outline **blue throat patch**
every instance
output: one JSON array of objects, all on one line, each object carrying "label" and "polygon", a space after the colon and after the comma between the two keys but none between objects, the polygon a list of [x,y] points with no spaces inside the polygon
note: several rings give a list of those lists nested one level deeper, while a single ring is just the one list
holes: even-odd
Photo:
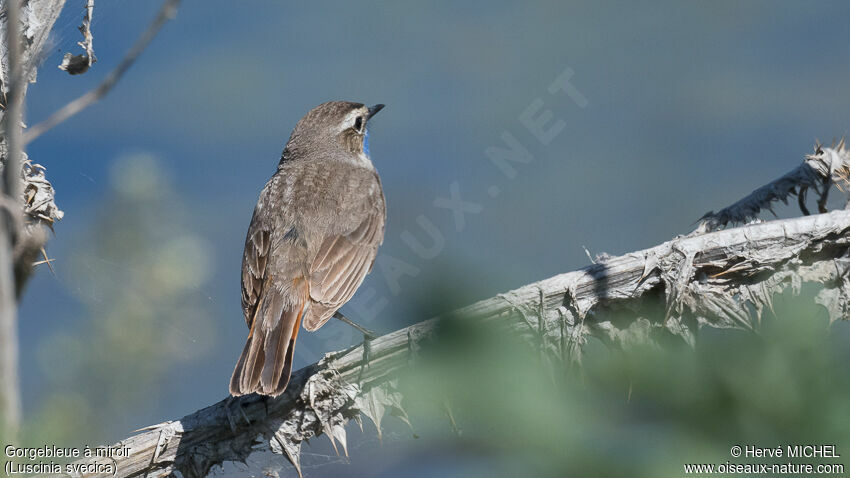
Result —
[{"label": "blue throat patch", "polygon": [[363,144],[363,152],[367,157],[370,156],[369,145],[368,138],[369,136],[368,129],[367,129],[364,135]]}]

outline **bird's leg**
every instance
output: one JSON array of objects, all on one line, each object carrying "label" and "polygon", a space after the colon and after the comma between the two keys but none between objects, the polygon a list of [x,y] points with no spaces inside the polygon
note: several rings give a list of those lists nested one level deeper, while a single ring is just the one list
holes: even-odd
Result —
[{"label": "bird's leg", "polygon": [[377,334],[374,332],[354,322],[338,310],[334,313],[333,317],[345,323],[361,332],[364,338],[362,343],[363,349],[363,355],[361,369],[361,374],[362,376],[363,369],[368,366],[371,355],[371,341],[377,338]]},{"label": "bird's leg", "polygon": [[[272,398],[266,395],[261,395],[261,400],[264,406],[266,416],[268,417],[269,413],[269,409],[268,402]],[[247,416],[246,419],[247,421]]]},{"label": "bird's leg", "polygon": [[231,430],[235,435],[236,431],[236,423],[230,408],[232,404],[235,399],[232,395],[229,395],[226,400],[224,405],[224,409],[226,417],[228,421]]},{"label": "bird's leg", "polygon": [[248,418],[244,410],[242,401],[233,396],[228,396],[225,402],[224,407],[226,416],[231,429],[235,434],[237,426],[236,424],[238,420],[234,416],[232,408],[234,402],[239,402],[235,404],[241,416],[249,427],[253,424],[251,422]]},{"label": "bird's leg", "polygon": [[360,331],[363,335],[371,340],[377,337],[376,333],[356,323],[344,315],[338,310],[334,313],[333,317]]}]

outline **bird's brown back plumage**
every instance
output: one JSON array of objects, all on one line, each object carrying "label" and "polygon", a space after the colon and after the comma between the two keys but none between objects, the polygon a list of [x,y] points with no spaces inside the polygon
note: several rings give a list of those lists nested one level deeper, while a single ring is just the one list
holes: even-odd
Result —
[{"label": "bird's brown back plumage", "polygon": [[[327,130],[313,139],[323,144],[310,148],[311,131],[302,124],[315,114],[315,108],[296,126],[278,169],[261,192],[247,235],[242,264],[242,307],[249,330],[249,335],[230,382],[230,393],[235,396],[254,392],[275,396],[285,391],[291,373],[294,347],[301,324],[309,331],[317,330],[352,296],[371,268],[384,233],[385,203],[380,181],[367,157],[349,152],[351,139],[343,132],[339,146],[327,143],[332,136]],[[335,102],[328,105],[338,109],[325,114],[343,121],[345,110],[363,108],[360,104]]]}]

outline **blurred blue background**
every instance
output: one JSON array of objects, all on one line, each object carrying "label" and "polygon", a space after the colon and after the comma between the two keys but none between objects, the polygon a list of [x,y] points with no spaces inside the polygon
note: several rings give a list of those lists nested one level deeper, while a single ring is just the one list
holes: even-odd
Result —
[{"label": "blurred blue background", "polygon": [[[429,296],[420,285],[435,282],[464,289],[468,298],[479,299],[588,264],[586,252],[618,254],[644,248],[688,231],[704,212],[725,206],[757,186],[796,166],[817,138],[828,142],[847,133],[850,7],[846,2],[507,2],[229,2],[188,0],[108,97],[35,141],[27,150],[32,160],[46,166],[65,214],[48,246],[57,274],[40,266],[21,306],[21,356],[25,413],[32,423],[54,426],[68,411],[87,407],[101,422],[90,438],[113,443],[139,427],[178,417],[226,397],[228,380],[247,333],[240,308],[239,272],[244,235],[259,191],[273,172],[293,124],[314,105],[336,99],[388,104],[370,127],[371,156],[381,175],[388,204],[388,226],[378,265],[344,313],[383,333],[462,304]],[[95,86],[118,62],[159,8],[159,2],[98,1],[92,26],[98,63],[86,74],[73,78],[56,68],[64,51],[76,52],[84,1],[69,1],[55,28],[54,43],[27,98],[27,124],[34,124],[65,103]],[[361,337],[333,321],[315,334],[301,334],[295,357],[296,368],[318,360],[323,353],[356,343]],[[510,180],[487,158],[486,149],[503,146],[504,131],[516,138],[534,158]],[[564,127],[547,146],[523,127],[520,116],[537,99]],[[405,230],[426,244],[430,243],[417,218],[432,221],[446,242],[435,258],[421,258],[403,240]],[[464,214],[462,225],[434,200],[450,197],[453,185],[479,212]],[[586,104],[548,88],[566,70]]]}]

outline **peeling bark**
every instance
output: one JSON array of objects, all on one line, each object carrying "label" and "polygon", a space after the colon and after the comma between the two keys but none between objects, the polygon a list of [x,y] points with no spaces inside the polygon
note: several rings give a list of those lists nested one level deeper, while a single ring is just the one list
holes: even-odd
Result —
[{"label": "peeling bark", "polygon": [[[20,198],[16,198],[24,207],[24,224],[18,228],[14,246],[14,263],[16,295],[19,296],[48,237],[48,229],[52,228],[54,222],[62,218],[63,213],[55,204],[55,191],[46,176],[46,169],[41,165],[31,162],[25,152],[21,152],[20,174]],[[42,53],[50,32],[64,5],[65,0],[31,0],[22,4],[20,23],[20,30],[24,38],[20,54],[24,80],[21,86],[21,96],[25,95],[28,83],[35,82],[36,78],[37,68],[42,58]],[[4,40],[0,45],[0,123],[6,123],[9,94],[12,86],[8,46]],[[9,156],[5,134],[0,139],[0,171],[4,170]],[[0,34],[4,39],[7,25],[5,11],[0,18]]]},{"label": "peeling bark", "polygon": [[[679,237],[652,248],[614,257],[607,257],[586,268],[552,277],[471,305],[442,317],[446,320],[470,320],[506,328],[536,344],[555,360],[574,362],[580,359],[582,345],[592,336],[619,348],[673,336],[693,344],[701,327],[759,329],[761,316],[770,309],[774,295],[789,289],[796,292],[807,281],[823,287],[816,301],[825,307],[832,319],[847,318],[850,294],[850,236],[850,210],[750,225],[693,236]],[[226,400],[182,418],[149,427],[115,445],[131,448],[128,458],[100,460],[104,463],[117,463],[117,477],[145,476],[158,478],[179,470],[184,477],[204,477],[214,466],[228,460],[244,461],[255,450],[269,450],[286,456],[298,470],[301,442],[322,433],[328,436],[340,453],[347,453],[345,423],[366,416],[380,429],[382,418],[389,413],[407,420],[394,376],[410,365],[421,342],[434,337],[439,316],[377,338],[372,343],[370,365],[362,368],[362,347],[328,354],[322,360],[295,373],[285,394],[273,400],[254,395]],[[657,302],[664,313],[644,313],[650,302]],[[612,314],[625,309],[629,314]]]},{"label": "peeling bark", "polygon": [[93,36],[91,32],[91,24],[94,7],[94,0],[87,0],[86,5],[86,12],[82,23],[78,28],[83,36],[83,40],[77,44],[84,49],[85,53],[75,55],[69,52],[65,53],[62,61],[58,67],[59,69],[67,72],[71,75],[76,75],[84,73],[89,70],[93,63],[97,61],[93,48]]},{"label": "peeling bark", "polygon": [[51,221],[62,216],[53,203],[53,190],[45,178],[43,169],[33,169],[22,149],[23,105],[28,83],[35,80],[36,65],[44,43],[65,1],[36,0],[25,2],[4,0],[0,13],[0,88],[0,175],[2,182],[0,189],[0,433],[12,438],[17,432],[20,419],[20,400],[18,370],[17,321],[17,300],[32,269],[35,256],[42,248],[47,236],[43,225],[46,217]]},{"label": "peeling bark", "polygon": [[807,155],[801,165],[777,179],[755,190],[750,194],[733,204],[717,212],[710,211],[703,216],[695,233],[716,230],[729,224],[742,224],[756,219],[761,211],[765,209],[773,213],[772,207],[775,202],[780,201],[787,204],[790,196],[797,196],[799,208],[804,215],[810,215],[806,202],[807,193],[810,188],[817,194],[818,213],[827,212],[826,204],[831,185],[847,184],[850,177],[850,153],[843,138],[835,147],[829,148],[816,144],[814,153]]}]

